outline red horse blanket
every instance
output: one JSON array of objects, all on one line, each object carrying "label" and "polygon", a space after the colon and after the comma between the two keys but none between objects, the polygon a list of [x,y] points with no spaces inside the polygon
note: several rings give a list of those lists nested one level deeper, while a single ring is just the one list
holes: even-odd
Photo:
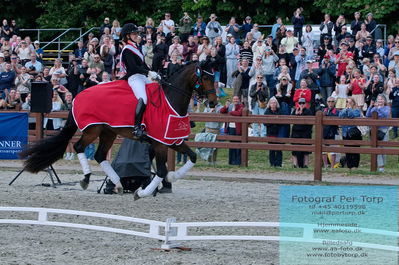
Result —
[{"label": "red horse blanket", "polygon": [[[134,123],[137,100],[126,80],[119,80],[94,86],[87,89],[78,94],[74,100],[72,112],[79,129],[82,131],[89,126],[95,124],[107,124],[112,127],[133,127]],[[146,86],[148,100],[142,123],[145,125],[148,136],[166,145],[181,144],[186,137],[190,134],[190,126],[188,116],[181,117],[172,107],[165,96],[163,89],[160,89],[159,84],[155,83],[151,83]]]}]

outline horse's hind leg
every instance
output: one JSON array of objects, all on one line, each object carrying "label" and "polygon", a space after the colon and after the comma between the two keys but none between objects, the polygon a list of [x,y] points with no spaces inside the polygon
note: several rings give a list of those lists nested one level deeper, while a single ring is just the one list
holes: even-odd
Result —
[{"label": "horse's hind leg", "polygon": [[95,126],[87,128],[84,132],[82,136],[79,140],[79,141],[74,144],[74,150],[76,151],[78,158],[83,170],[84,177],[80,182],[81,187],[85,190],[86,190],[89,184],[91,173],[91,168],[86,156],[84,152],[85,148],[91,143],[99,136],[100,132],[100,127],[96,127]]},{"label": "horse's hind leg", "polygon": [[118,175],[112,167],[108,160],[106,160],[107,153],[113,144],[114,141],[116,137],[116,135],[113,131],[108,129],[104,129],[101,133],[99,137],[99,145],[96,152],[94,157],[95,159],[100,165],[102,169],[115,185],[115,192],[121,194],[123,194],[123,188],[120,181],[120,177]]},{"label": "horse's hind leg", "polygon": [[191,168],[193,168],[196,162],[197,158],[197,154],[184,142],[183,143],[179,145],[175,145],[171,146],[172,149],[183,154],[187,154],[189,156],[190,160],[186,162],[183,166],[176,171],[174,172],[169,172],[167,176],[167,181],[169,182],[173,182],[179,179],[184,177]]}]

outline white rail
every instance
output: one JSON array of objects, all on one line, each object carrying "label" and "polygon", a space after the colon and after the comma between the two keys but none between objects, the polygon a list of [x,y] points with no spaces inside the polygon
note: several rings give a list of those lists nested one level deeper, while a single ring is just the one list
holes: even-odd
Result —
[{"label": "white rail", "polygon": [[[169,249],[178,246],[180,241],[204,240],[234,240],[277,241],[299,242],[312,243],[322,243],[324,239],[314,238],[314,234],[313,229],[318,228],[317,224],[291,223],[267,222],[184,222],[178,223],[175,218],[169,218],[164,222],[138,218],[100,213],[60,209],[21,207],[0,207],[0,212],[35,212],[39,214],[36,220],[16,219],[0,219],[0,224],[21,224],[42,225],[64,227],[77,228],[132,235],[156,239],[164,241],[162,248]],[[192,227],[221,227],[225,228],[230,227],[273,227],[277,228],[282,227],[293,227],[303,229],[302,237],[259,236],[251,235],[188,235],[188,229]],[[128,229],[122,229],[103,226],[51,221],[48,220],[48,213],[94,217],[129,222],[134,223],[149,225],[148,232],[135,231]],[[361,247],[399,252],[399,247],[395,246],[357,242],[352,242],[352,246],[357,246]],[[399,237],[399,232],[355,227],[354,229],[361,229],[362,233],[375,234],[394,237]],[[161,234],[161,228],[164,228],[164,233]],[[346,226],[345,229],[353,229]]]}]

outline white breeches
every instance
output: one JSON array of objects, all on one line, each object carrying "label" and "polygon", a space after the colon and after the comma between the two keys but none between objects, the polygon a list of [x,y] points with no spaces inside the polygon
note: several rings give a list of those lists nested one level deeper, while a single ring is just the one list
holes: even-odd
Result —
[{"label": "white breeches", "polygon": [[140,74],[134,74],[128,78],[128,83],[137,99],[142,98],[145,104],[147,104],[146,85],[147,84],[152,82],[144,75]]}]

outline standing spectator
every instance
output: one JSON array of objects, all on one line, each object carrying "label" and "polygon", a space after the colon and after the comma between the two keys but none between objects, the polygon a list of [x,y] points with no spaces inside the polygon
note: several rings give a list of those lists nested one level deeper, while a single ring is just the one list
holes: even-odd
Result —
[{"label": "standing spectator", "polygon": [[385,50],[383,46],[383,40],[381,39],[377,39],[376,42],[376,53],[379,54],[380,58],[384,59],[383,60],[382,62],[384,63],[385,59]]},{"label": "standing spectator", "polygon": [[229,88],[233,87],[233,78],[232,76],[233,72],[237,70],[237,64],[238,62],[237,57],[239,54],[239,46],[237,45],[234,37],[231,37],[229,42],[226,46],[226,58],[227,78],[227,82],[226,87],[230,87]]},{"label": "standing spectator", "polygon": [[[349,97],[346,104],[346,108],[340,111],[338,116],[341,118],[346,118],[350,119],[357,118],[361,117],[361,111],[356,107],[356,103],[353,98]],[[357,126],[351,125],[342,126],[342,135],[344,140],[362,140],[362,136],[360,131]],[[349,169],[356,168],[359,166],[360,158],[360,154],[356,153],[346,153],[346,162]],[[349,147],[357,147],[351,145]]]},{"label": "standing spectator", "polygon": [[349,88],[349,84],[346,83],[346,77],[343,75],[342,75],[339,80],[340,81],[336,83],[335,93],[337,97],[335,107],[340,110],[345,108],[346,106],[346,101],[348,97]]},{"label": "standing spectator", "polygon": [[239,43],[239,26],[236,22],[236,21],[235,17],[231,17],[231,18],[228,25],[227,23],[225,30],[227,34],[231,34],[233,38],[234,36],[234,40],[238,45]]},{"label": "standing spectator", "polygon": [[358,31],[360,31],[361,27],[360,28],[361,23],[362,23],[360,19],[361,15],[360,12],[355,12],[354,15],[354,19],[351,23],[351,27],[352,33],[353,38],[355,38]]},{"label": "standing spectator", "polygon": [[349,44],[345,42],[342,42],[340,46],[341,50],[340,51],[336,56],[337,68],[337,77],[339,77],[344,73],[349,62],[349,60],[353,60],[354,55],[350,52],[348,52],[348,50]]},{"label": "standing spectator", "polygon": [[101,53],[101,57],[100,57],[102,62],[103,62],[104,67],[104,71],[105,71],[110,75],[112,75],[112,69],[114,64],[114,60],[112,55],[110,54],[110,50],[109,46],[105,45],[104,45],[102,50]]},{"label": "standing spectator", "polygon": [[253,28],[252,19],[250,16],[246,16],[245,20],[243,21],[243,25],[241,27],[242,35],[242,39],[245,39],[248,32],[250,32],[252,29]]},{"label": "standing spectator", "polygon": [[373,56],[376,52],[376,48],[374,44],[373,43],[373,39],[371,35],[368,35],[366,39],[366,43],[363,47],[362,50],[362,54],[364,58],[369,58],[371,61],[373,58]]},{"label": "standing spectator", "polygon": [[35,76],[40,73],[42,72],[42,68],[43,66],[41,62],[37,61],[37,58],[34,52],[30,56],[30,58],[31,60],[25,63],[25,65],[27,72],[31,75]]},{"label": "standing spectator", "polygon": [[343,25],[340,29],[341,31],[340,32],[336,32],[335,36],[336,42],[337,43],[341,43],[342,40],[347,41],[345,42],[349,42],[345,39],[348,38],[348,40],[351,36],[352,35],[347,32],[347,28],[346,25]]},{"label": "standing spectator", "polygon": [[[222,125],[222,123],[218,122],[206,122],[205,125],[205,133],[212,133],[218,135],[220,134],[220,130]],[[218,101],[217,105],[213,108],[210,108],[208,104],[206,106],[204,110],[204,113],[220,113],[221,108],[223,107],[218,100]],[[209,164],[213,165],[214,166],[216,165],[217,157],[217,148],[215,148],[211,156],[209,156],[208,160]]]},{"label": "standing spectator", "polygon": [[334,27],[334,23],[330,20],[330,16],[329,14],[325,14],[324,16],[324,20],[321,24],[319,30],[320,28],[320,43],[323,43],[324,38],[327,36],[328,36],[330,41],[332,38],[332,30]]},{"label": "standing spectator", "polygon": [[319,56],[319,60],[321,61],[327,53],[327,51],[332,50],[333,50],[333,47],[330,41],[330,37],[329,36],[325,36],[323,39],[323,41],[319,46],[317,55]]},{"label": "standing spectator", "polygon": [[234,91],[234,95],[238,95],[241,99],[241,101],[244,105],[248,107],[249,85],[249,84],[251,77],[249,76],[250,66],[249,68],[249,63],[247,59],[243,59],[240,66],[238,66],[238,74],[241,75],[241,80],[242,80],[239,91]]},{"label": "standing spectator", "polygon": [[293,86],[288,80],[287,76],[283,76],[280,81],[276,86],[276,92],[277,90],[276,96],[275,96],[278,101],[281,108],[282,109],[290,109],[292,106],[292,102]]},{"label": "standing spectator", "polygon": [[[335,106],[336,100],[335,102],[335,98],[330,96],[326,101],[327,103],[327,107],[323,109],[323,112],[324,116],[337,117],[339,112]],[[323,127],[323,139],[335,139],[337,134],[338,134],[338,126],[336,125],[327,125]],[[328,166],[328,160],[327,153],[323,153],[322,157],[324,166],[326,169]],[[333,168],[336,163],[336,154],[332,152],[331,157],[331,167]]]},{"label": "standing spectator", "polygon": [[[399,78],[396,78],[394,87],[392,89],[389,95],[389,99],[392,100],[391,110],[392,114],[392,118],[399,118]],[[395,127],[393,127],[393,138],[397,138],[398,136],[398,129],[395,125]]]},{"label": "standing spectator", "polygon": [[165,37],[160,35],[157,36],[157,41],[154,47],[154,56],[153,61],[152,70],[156,72],[160,72],[162,69],[163,63],[166,58],[168,54],[168,47],[165,42]]},{"label": "standing spectator", "polygon": [[17,59],[18,59],[17,55],[16,54],[12,54],[10,57],[10,62],[12,70],[17,73],[20,73],[20,67],[22,67],[22,65],[18,63]]},{"label": "standing spectator", "polygon": [[270,97],[274,96],[276,94],[275,87],[275,79],[274,75],[275,71],[275,67],[276,61],[277,63],[279,59],[278,57],[270,47],[266,47],[263,62],[265,78],[266,78],[266,82],[269,88],[269,93]]},{"label": "standing spectator", "polygon": [[5,70],[4,72],[0,73],[0,99],[5,99],[6,95],[6,92],[10,90],[13,87],[16,74],[12,69],[10,63],[6,63]]},{"label": "standing spectator", "polygon": [[0,53],[0,73],[5,71],[5,67],[6,63],[5,61],[5,57],[4,53]]},{"label": "standing spectator", "polygon": [[148,38],[146,41],[145,45],[142,46],[142,54],[143,52],[145,62],[149,68],[151,68],[153,60],[154,55],[153,48],[153,43],[151,38]]},{"label": "standing spectator", "polygon": [[192,24],[193,20],[192,19],[188,14],[187,12],[184,12],[184,14],[182,18],[180,20],[180,29],[179,27],[180,38],[183,44],[187,42],[192,29]]},{"label": "standing spectator", "polygon": [[368,13],[365,20],[366,27],[368,32],[370,32],[370,35],[371,33],[374,38],[375,36],[375,29],[377,26],[377,22],[375,21],[372,13]]},{"label": "standing spectator", "polygon": [[113,41],[114,39],[115,49],[115,53],[118,54],[119,54],[119,44],[120,36],[122,28],[121,29],[120,23],[119,21],[115,19],[112,24],[112,27],[110,33],[112,36]]},{"label": "standing spectator", "polygon": [[[274,97],[271,97],[267,104],[267,107],[264,113],[266,115],[280,115],[282,114],[278,100]],[[275,167],[282,167],[282,151],[278,150],[270,150],[269,153],[269,160],[270,166]],[[279,137],[279,132],[281,128],[281,124],[271,124],[267,123],[269,124],[264,124],[267,128],[267,137],[272,137],[274,138]]]},{"label": "standing spectator", "polygon": [[294,94],[293,101],[295,105],[295,108],[298,108],[300,104],[299,105],[299,100],[302,99],[306,101],[304,101],[306,109],[309,109],[311,104],[312,97],[312,93],[310,89],[307,87],[307,83],[305,79],[302,79],[300,82],[300,87],[297,89],[296,89]]},{"label": "standing spectator", "polygon": [[197,19],[197,20],[193,27],[193,34],[194,36],[203,37],[207,34],[205,34],[206,28],[206,24],[203,20],[202,16],[198,16]]},{"label": "standing spectator", "polygon": [[74,54],[76,59],[81,60],[84,58],[84,54],[86,53],[86,49],[83,45],[83,41],[78,41],[77,46],[78,44],[78,48],[76,50],[75,48]]},{"label": "standing spectator", "polygon": [[251,77],[251,79],[250,83],[253,84],[257,81],[257,76],[260,75],[264,76],[265,70],[264,68],[262,56],[257,56],[251,67],[249,74]]},{"label": "standing spectator", "polygon": [[253,60],[253,53],[249,43],[250,42],[244,41],[242,48],[240,50],[240,60],[245,59],[247,59],[249,63],[249,66],[252,66]]},{"label": "standing spectator", "polygon": [[303,35],[301,40],[302,42],[303,47],[307,48],[306,49],[307,58],[308,57],[309,57],[313,59],[314,53],[314,40],[313,42],[314,36],[312,30],[312,26],[308,24],[309,25],[306,25],[304,34]]},{"label": "standing spectator", "polygon": [[11,37],[12,32],[11,32],[10,28],[6,19],[3,19],[1,28],[0,37],[1,37],[8,41]]},{"label": "standing spectator", "polygon": [[360,70],[356,69],[354,72],[354,77],[351,81],[348,89],[351,92],[352,96],[351,100],[353,100],[356,104],[359,109],[362,109],[365,102],[364,94],[364,90],[366,87],[366,82],[364,78],[362,78]]},{"label": "standing spectator", "polygon": [[265,52],[266,46],[262,39],[257,39],[257,40],[252,46],[253,57],[256,58],[259,56],[263,57],[263,56]]},{"label": "standing spectator", "polygon": [[11,35],[15,35],[19,36],[20,35],[19,30],[19,28],[16,23],[15,19],[14,18],[11,22],[11,23],[10,27]]},{"label": "standing spectator", "polygon": [[111,30],[111,27],[110,20],[107,16],[105,19],[104,17],[104,22],[100,28],[100,33],[101,35],[104,34],[105,30],[105,28],[109,28],[107,29]]},{"label": "standing spectator", "polygon": [[211,14],[210,16],[210,20],[207,25],[206,28],[208,29],[208,33],[207,36],[209,37],[210,41],[211,44],[214,45],[214,41],[216,37],[221,36],[222,32],[222,28],[219,22],[217,20],[216,22],[217,17],[215,14]]},{"label": "standing spectator", "polygon": [[[299,43],[298,38],[294,37],[294,36],[291,29],[288,29],[287,32],[287,36],[281,40],[281,44],[285,46],[286,48],[287,53],[291,53],[293,52],[293,48]],[[301,34],[302,36],[302,33]]]},{"label": "standing spectator", "polygon": [[369,106],[373,106],[377,99],[377,96],[383,93],[384,89],[384,86],[382,81],[381,83],[380,77],[377,73],[375,76],[374,74],[372,81],[370,81],[366,88],[364,92],[365,94],[365,101],[368,107]]},{"label": "standing spectator", "polygon": [[[306,69],[301,73],[300,78],[301,80],[305,80],[307,84],[307,86],[311,91],[311,104],[310,108],[314,113],[315,107],[315,97],[319,92],[319,77],[317,73],[313,70],[313,61],[308,59],[307,64],[307,69]],[[318,69],[315,70],[318,71]],[[309,106],[306,107],[309,108]]]},{"label": "standing spectator", "polygon": [[197,53],[198,45],[194,42],[194,38],[193,36],[189,36],[188,38],[188,42],[184,44],[183,45],[183,57],[186,62],[190,60],[192,54],[196,54]]},{"label": "standing spectator", "polygon": [[78,60],[75,58],[73,58],[68,68],[67,75],[68,73],[68,89],[74,97],[76,96],[79,89],[80,83],[80,77]]},{"label": "standing spectator", "polygon": [[273,43],[275,47],[279,47],[281,43],[282,39],[286,37],[287,30],[285,26],[283,25],[281,25],[276,34],[276,38],[274,38]]},{"label": "standing spectator", "polygon": [[303,8],[301,7],[302,8],[297,8],[292,17],[291,21],[294,27],[294,37],[296,37],[300,42],[302,39],[302,33],[304,22],[304,17],[302,16]]},{"label": "standing spectator", "polygon": [[94,61],[94,58],[97,53],[97,52],[94,45],[93,44],[89,44],[88,47],[88,49],[84,54],[83,58],[88,61],[89,65],[90,64]]},{"label": "standing spectator", "polygon": [[225,84],[227,83],[226,68],[226,48],[224,44],[221,36],[215,38],[215,43],[214,45],[216,49],[218,55],[222,58],[223,61],[224,62],[219,65],[220,73],[220,82],[224,83]]},{"label": "standing spectator", "polygon": [[60,78],[60,84],[62,85],[66,85],[67,83],[66,75],[67,77],[67,75],[65,70],[63,66],[62,67],[62,63],[61,59],[55,59],[54,64],[54,65],[50,70],[49,74],[53,76],[53,75],[57,75],[58,78]]},{"label": "standing spectator", "polygon": [[300,78],[301,74],[305,69],[306,71],[306,63],[308,60],[307,56],[306,55],[306,48],[302,47],[301,46],[299,54],[296,56],[295,57],[295,61],[297,65],[295,72],[295,77],[296,87],[299,87],[300,83]]},{"label": "standing spectator", "polygon": [[201,39],[201,45],[198,46],[197,53],[199,57],[199,61],[204,61],[209,54],[210,56],[210,50],[212,46],[210,43],[209,38],[205,36]]},{"label": "standing spectator", "polygon": [[[264,82],[264,78],[263,75],[257,75],[256,78],[256,83],[251,86],[249,96],[250,94],[251,102],[252,114],[255,115],[262,115],[265,113],[267,102],[269,97],[267,89],[267,87]],[[266,128],[264,124],[261,125],[257,123],[253,123],[253,136],[258,137],[265,137],[266,135]]]},{"label": "standing spectator", "polygon": [[28,94],[30,93],[31,81],[33,78],[33,76],[29,75],[27,72],[27,71],[26,67],[21,67],[21,73],[16,76],[15,81],[16,92],[17,90],[20,94],[22,102],[25,102],[25,100]]},{"label": "standing spectator", "polygon": [[337,19],[335,24],[334,25],[334,30],[336,34],[340,33],[342,30],[342,26],[343,28],[346,24],[346,21],[344,15],[339,15]]},{"label": "standing spectator", "polygon": [[174,27],[175,25],[174,21],[171,18],[171,17],[170,13],[165,13],[165,15],[164,20],[161,21],[160,26],[162,26],[163,32],[165,35],[169,33],[171,31],[171,27]]},{"label": "standing spectator", "polygon": [[274,40],[276,37],[277,32],[281,25],[283,25],[282,22],[282,21],[281,17],[277,17],[276,22],[272,27],[271,34]]},{"label": "standing spectator", "polygon": [[262,34],[259,30],[259,26],[256,22],[253,26],[252,30],[251,28],[251,32],[253,36],[254,41],[255,40],[259,40],[257,39],[261,38]]},{"label": "standing spectator", "polygon": [[174,53],[176,53],[181,61],[182,57],[183,59],[183,46],[184,45],[180,44],[180,38],[178,36],[174,36],[172,40],[172,44],[169,46],[169,50],[168,53],[169,57]]},{"label": "standing spectator", "polygon": [[[393,69],[395,71],[396,77],[397,78],[399,78],[399,50],[397,51],[393,54],[393,60],[390,61],[388,67],[388,69]],[[398,42],[399,44],[399,39]]]},{"label": "standing spectator", "polygon": [[[238,96],[233,96],[233,101],[230,105],[230,102],[228,101],[227,100],[225,106],[220,109],[220,113],[227,114],[234,116],[242,116],[242,112],[244,107],[240,102],[240,100]],[[234,122],[230,122],[225,124],[225,131],[229,135],[241,135],[241,123]],[[240,165],[241,163],[241,149],[229,149],[229,164],[232,165]]]},{"label": "standing spectator", "polygon": [[[292,156],[293,168],[308,168],[309,160],[309,152],[299,151],[293,151]],[[312,125],[294,124],[292,128],[291,138],[311,138],[312,132]],[[301,116],[305,116],[312,115],[312,112],[306,107],[308,104],[305,98],[299,98],[296,106],[291,115]],[[303,82],[305,81],[301,81],[301,83]]]},{"label": "standing spectator", "polygon": [[210,55],[208,55],[206,60],[208,60],[212,63],[212,67],[214,75],[214,87],[216,91],[218,96],[221,97],[225,96],[225,92],[221,89],[219,89],[219,85],[221,73],[221,69],[223,64],[225,63],[223,58],[218,54],[217,49],[216,47],[212,47],[210,53]]},{"label": "standing spectator", "polygon": [[360,29],[357,33],[356,36],[356,40],[358,41],[366,39],[368,35],[369,36],[370,34],[368,30],[367,32],[367,28],[365,23],[363,23],[360,25]]},{"label": "standing spectator", "polygon": [[[366,117],[372,117],[372,115],[375,111],[378,115],[378,118],[390,118],[391,116],[391,112],[390,108],[387,103],[387,100],[383,94],[379,94],[376,100],[373,105],[370,105],[366,113]],[[378,127],[378,140],[381,141],[388,141],[389,139],[389,132],[388,134],[389,127],[387,126],[382,126]],[[377,159],[378,171],[380,172],[384,172],[384,166],[386,163],[386,155],[377,155]]]},{"label": "standing spectator", "polygon": [[322,95],[324,103],[325,102],[326,102],[328,97],[330,97],[332,93],[334,84],[334,80],[336,68],[335,64],[331,62],[330,57],[331,56],[326,55],[325,56],[322,62],[320,63],[318,72],[317,73],[320,77],[320,91]]},{"label": "standing spectator", "polygon": [[181,60],[178,60],[178,56],[179,57],[177,53],[172,53],[171,57],[171,61],[168,63],[167,70],[167,76],[168,78],[172,76],[175,72],[179,71],[180,68],[181,70]]}]

